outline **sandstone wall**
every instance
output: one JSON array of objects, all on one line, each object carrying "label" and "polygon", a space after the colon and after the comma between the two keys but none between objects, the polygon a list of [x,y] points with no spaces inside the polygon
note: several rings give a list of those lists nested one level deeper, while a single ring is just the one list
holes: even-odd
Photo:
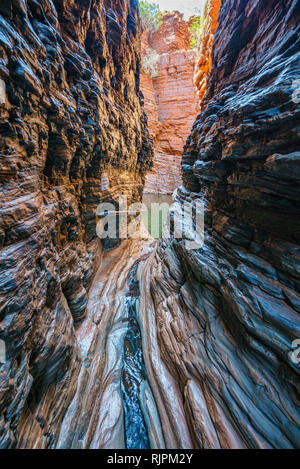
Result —
[{"label": "sandstone wall", "polygon": [[157,67],[157,73],[152,77],[142,71],[141,78],[141,89],[144,95],[145,109],[148,119],[149,129],[154,138],[155,148],[155,154],[153,170],[146,176],[145,192],[162,193],[172,193],[181,183],[181,171],[180,162],[182,152],[186,139],[189,134],[194,120],[199,110],[193,79],[195,63],[195,53],[190,48],[189,22],[184,21],[182,14],[177,12],[164,15],[162,25],[158,31],[148,34],[144,32],[143,36],[142,55],[145,55],[148,48],[154,49],[159,56]]},{"label": "sandstone wall", "polygon": [[[151,165],[151,147],[139,98],[139,61],[136,2],[130,1],[13,1],[0,5],[0,77],[6,88],[6,102],[1,105],[0,180],[2,188],[0,238],[0,338],[7,344],[7,360],[0,368],[0,448],[121,448],[125,446],[124,415],[121,385],[130,293],[138,305],[145,367],[137,396],[152,448],[300,448],[299,364],[292,360],[293,341],[300,338],[299,208],[299,92],[296,88],[299,74],[299,4],[292,0],[223,0],[212,52],[212,66],[202,111],[195,122],[182,158],[183,180],[170,216],[172,228],[180,219],[180,211],[184,204],[191,210],[199,200],[205,207],[205,245],[191,250],[186,242],[200,237],[192,229],[193,222],[186,218],[184,238],[173,236],[155,244],[152,239],[127,241],[111,253],[101,253],[95,234],[95,208],[100,201],[114,201],[121,191],[135,201],[141,198],[145,172]],[[134,286],[138,291],[128,292],[130,278]]]},{"label": "sandstone wall", "polygon": [[[145,172],[151,165],[152,151],[145,123],[146,119],[140,104],[139,79],[139,42],[137,2],[118,0],[52,0],[9,0],[0,4],[0,77],[6,89],[6,102],[0,105],[0,178],[1,190],[0,213],[0,339],[6,343],[6,363],[0,366],[0,447],[52,447],[56,445],[61,420],[76,390],[81,361],[73,325],[85,317],[87,294],[100,252],[96,234],[96,208],[100,201],[113,201],[121,193],[127,194],[129,202],[141,200]],[[109,176],[109,188],[101,193],[101,177],[104,172]]]},{"label": "sandstone wall", "polygon": [[221,4],[221,0],[207,0],[204,9],[204,13],[205,20],[201,36],[201,40],[199,45],[199,49],[197,54],[198,58],[195,69],[194,83],[198,90],[198,94],[200,102],[200,106],[206,91],[208,78],[212,67],[212,49],[215,35],[218,25],[218,16]]},{"label": "sandstone wall", "polygon": [[299,75],[299,3],[292,0],[245,1],[223,0],[212,53],[212,66],[202,112],[198,117],[185,147],[182,163],[184,184],[177,193],[173,222],[184,203],[191,208],[197,200],[205,205],[205,241],[203,247],[190,251],[186,242],[196,237],[186,222],[184,239],[162,239],[141,275],[144,288],[140,317],[143,328],[146,366],[161,418],[166,443],[168,448],[300,448],[300,365],[292,359],[293,341],[300,338],[299,211],[300,207],[299,102],[295,81]]}]

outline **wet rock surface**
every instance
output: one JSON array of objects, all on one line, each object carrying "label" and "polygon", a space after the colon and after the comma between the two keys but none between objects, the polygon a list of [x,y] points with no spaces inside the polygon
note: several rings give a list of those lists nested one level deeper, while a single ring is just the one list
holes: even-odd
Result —
[{"label": "wet rock surface", "polygon": [[140,274],[143,291],[140,313],[144,345],[148,350],[145,362],[160,414],[167,447],[218,448],[300,448],[300,365],[292,360],[293,341],[300,338],[299,293],[299,216],[300,202],[298,165],[299,161],[299,100],[295,100],[295,81],[299,73],[299,3],[292,1],[247,1],[223,0],[212,52],[212,67],[202,108],[185,147],[182,163],[184,185],[177,191],[175,206],[192,205],[199,199],[205,205],[205,241],[203,247],[193,250],[187,248],[186,241],[196,236],[186,223],[184,239],[163,239]]},{"label": "wet rock surface", "polygon": [[[128,447],[140,448],[149,444],[153,448],[164,448],[164,440],[162,435],[160,422],[154,398],[143,368],[141,356],[142,344],[138,332],[133,311],[128,309],[135,299],[132,295],[131,275],[139,259],[142,266],[152,250],[153,238],[147,238],[124,241],[118,248],[104,253],[90,289],[86,318],[76,330],[76,335],[82,361],[76,392],[64,416],[56,446],[60,449],[68,448],[77,449],[122,449]],[[130,372],[131,381],[124,396],[122,382],[130,364],[132,366]],[[135,348],[133,356],[127,348],[129,335],[132,331]],[[137,422],[145,424],[143,428],[135,426]]]},{"label": "wet rock surface", "polygon": [[158,193],[171,194],[181,183],[181,158],[184,145],[199,110],[199,106],[193,80],[195,65],[195,51],[191,49],[190,44],[191,39],[189,29],[190,21],[185,21],[182,14],[178,12],[164,13],[159,31],[149,33],[144,32],[142,38],[142,57],[148,54],[149,49],[154,51],[155,62],[153,66],[153,75],[141,72],[141,89],[144,95],[145,108],[148,118],[150,132],[154,139],[155,155],[152,171],[147,174],[145,188],[145,193]]},{"label": "wet rock surface", "polygon": [[[152,151],[144,113],[140,104],[139,77],[139,24],[136,1],[107,0],[87,1],[14,0],[0,4],[0,69],[1,91],[5,90],[5,102],[0,103],[0,179],[1,191],[0,214],[0,339],[6,343],[6,363],[0,367],[0,444],[1,448],[20,447],[38,448],[53,447],[57,444],[62,419],[77,388],[82,359],[77,342],[75,326],[85,318],[91,281],[99,263],[100,249],[96,234],[96,206],[103,201],[114,202],[121,192],[128,197],[129,203],[141,200],[145,172],[151,165]],[[102,179],[104,172],[108,183],[103,188]]]}]

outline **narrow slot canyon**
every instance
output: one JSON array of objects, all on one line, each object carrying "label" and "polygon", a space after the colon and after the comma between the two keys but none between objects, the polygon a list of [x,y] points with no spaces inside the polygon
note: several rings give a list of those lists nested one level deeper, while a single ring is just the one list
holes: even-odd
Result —
[{"label": "narrow slot canyon", "polygon": [[181,159],[184,145],[199,111],[199,101],[194,84],[194,76],[196,57],[196,52],[190,47],[191,37],[189,26],[192,20],[185,20],[181,12],[170,12],[163,15],[159,29],[155,30],[144,28],[142,36],[142,65],[140,86],[144,97],[144,108],[148,118],[148,127],[154,142],[154,158],[152,170],[147,174],[144,191],[145,194],[172,194],[181,184]]},{"label": "narrow slot canyon", "polygon": [[160,11],[156,5],[138,0],[7,0],[0,5],[0,381],[0,449],[300,449],[300,183],[300,117],[299,47],[300,3],[296,0],[212,0],[193,2],[194,13]]}]

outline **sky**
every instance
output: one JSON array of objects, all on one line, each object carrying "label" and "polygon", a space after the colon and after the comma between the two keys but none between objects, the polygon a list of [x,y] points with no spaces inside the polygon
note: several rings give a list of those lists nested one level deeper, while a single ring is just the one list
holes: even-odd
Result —
[{"label": "sky", "polygon": [[203,6],[205,2],[205,0],[153,0],[153,3],[159,4],[161,11],[170,11],[177,10],[184,13],[186,18],[187,17],[191,16],[196,13],[195,12],[195,7],[198,8],[202,9]]}]

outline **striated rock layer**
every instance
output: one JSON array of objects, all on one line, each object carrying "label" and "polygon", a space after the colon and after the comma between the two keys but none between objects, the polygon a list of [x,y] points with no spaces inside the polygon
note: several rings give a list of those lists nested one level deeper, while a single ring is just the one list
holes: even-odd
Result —
[{"label": "striated rock layer", "polygon": [[195,69],[194,82],[198,90],[200,105],[206,91],[208,78],[212,67],[212,49],[214,38],[218,25],[218,15],[221,4],[221,0],[207,0],[204,10],[204,21],[203,30],[201,34],[202,38],[199,45],[198,58]]},{"label": "striated rock layer", "polygon": [[[78,328],[76,332],[83,364],[78,379],[77,391],[66,413],[60,430],[59,437],[56,447],[78,449],[82,448],[101,449],[119,449],[126,448],[126,434],[124,426],[124,411],[121,392],[121,385],[124,363],[124,342],[130,323],[127,305],[129,298],[129,275],[139,259],[141,267],[151,252],[153,239],[140,239],[124,241],[121,246],[109,252],[104,253],[101,264],[96,274],[89,293],[89,300],[87,308],[87,317]],[[158,448],[165,448],[160,421],[151,389],[147,380],[143,379],[139,387],[138,396],[145,420],[151,447]],[[133,448],[138,448],[139,441],[135,440]],[[129,329],[129,335],[134,332]]]},{"label": "striated rock layer", "polygon": [[300,246],[300,206],[299,101],[295,81],[299,75],[299,3],[292,0],[245,1],[223,0],[212,53],[212,67],[202,112],[198,117],[185,147],[182,163],[184,185],[176,192],[174,212],[178,213],[184,204],[190,207],[200,200],[205,205],[205,241],[202,247],[190,251],[186,242],[196,236],[186,222],[184,239],[172,237],[161,241],[140,273],[143,290],[140,315],[144,337],[145,363],[160,415],[167,448],[300,448],[300,374],[299,353],[292,354],[300,338]]},{"label": "striated rock layer", "polygon": [[192,230],[197,217],[184,219],[184,237],[176,233],[156,244],[143,233],[138,239],[125,241],[113,251],[102,252],[96,238],[96,207],[100,201],[115,201],[121,192],[132,201],[140,200],[146,170],[151,166],[151,149],[139,98],[139,55],[136,2],[132,1],[13,1],[0,5],[0,99],[6,90],[5,102],[1,104],[0,141],[1,170],[0,337],[6,344],[6,361],[0,368],[0,448],[119,448],[128,447],[179,448],[300,448],[300,365],[293,340],[300,339],[299,206],[299,82],[299,3],[293,0],[223,0],[212,52],[212,67],[201,114],[197,117],[182,158],[183,185],[177,190],[169,221],[172,229],[181,225],[180,210],[185,206],[190,214],[198,201],[205,206],[205,243],[192,250],[190,242],[201,242],[201,233]]},{"label": "striated rock layer", "polygon": [[158,31],[148,34],[144,32],[142,40],[142,53],[144,57],[149,49],[155,51],[157,63],[154,63],[152,76],[142,71],[141,76],[141,89],[144,95],[145,108],[148,118],[150,133],[154,136],[155,154],[153,169],[146,177],[145,192],[150,193],[172,193],[181,183],[181,157],[184,145],[199,109],[196,93],[193,82],[195,63],[195,53],[190,47],[190,41],[189,22],[183,20],[183,15],[178,12],[164,14],[161,26]]},{"label": "striated rock layer", "polygon": [[144,114],[140,104],[139,77],[140,53],[137,8],[137,2],[120,0],[75,1],[71,0],[14,0],[0,3],[0,67],[1,91],[5,90],[4,101],[0,105],[0,177],[1,191],[0,214],[0,339],[6,344],[6,363],[0,366],[0,447],[54,447],[57,443],[62,419],[77,389],[77,380],[84,374],[81,368],[82,359],[75,332],[75,324],[85,318],[89,286],[99,263],[100,251],[96,235],[96,208],[100,201],[114,201],[120,193],[128,196],[129,202],[141,200],[144,176],[151,165],[152,152]]}]

